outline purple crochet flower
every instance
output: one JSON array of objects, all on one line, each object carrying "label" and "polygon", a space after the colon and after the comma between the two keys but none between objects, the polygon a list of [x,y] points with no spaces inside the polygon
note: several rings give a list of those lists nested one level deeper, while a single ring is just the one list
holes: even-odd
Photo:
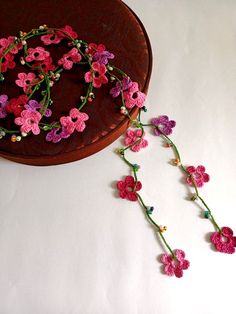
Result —
[{"label": "purple crochet flower", "polygon": [[0,118],[5,118],[7,116],[6,107],[6,106],[8,102],[8,96],[6,95],[1,95],[0,98]]},{"label": "purple crochet flower", "polygon": [[115,87],[113,87],[110,91],[110,93],[114,99],[115,98],[118,97],[122,91],[128,90],[132,85],[132,82],[130,78],[128,77],[124,77],[122,81],[123,82],[117,82]]},{"label": "purple crochet flower", "polygon": [[108,59],[114,59],[115,55],[111,53],[105,50],[106,51],[98,52],[98,51],[94,54],[93,59],[93,61],[98,62],[98,63],[106,65],[109,61]]},{"label": "purple crochet flower", "polygon": [[158,136],[162,134],[169,135],[172,133],[172,127],[173,129],[176,125],[176,122],[173,120],[169,120],[168,116],[164,115],[160,116],[156,118],[153,118],[151,121],[152,124],[158,128],[154,128],[154,133],[157,137]]},{"label": "purple crochet flower", "polygon": [[46,141],[56,143],[60,142],[62,138],[63,139],[68,138],[70,135],[63,126],[62,128],[54,128],[49,132],[47,133],[46,137]]},{"label": "purple crochet flower", "polygon": [[[31,100],[24,106],[27,110],[32,111],[37,111],[37,109],[41,109],[42,105],[43,104],[39,103],[35,100]],[[50,117],[52,115],[52,111],[49,109],[47,109],[45,113],[46,118],[47,117]]]}]

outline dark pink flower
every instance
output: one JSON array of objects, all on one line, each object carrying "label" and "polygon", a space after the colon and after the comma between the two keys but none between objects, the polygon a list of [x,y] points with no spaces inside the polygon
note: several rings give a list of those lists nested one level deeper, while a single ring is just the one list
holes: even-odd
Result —
[{"label": "dark pink flower", "polygon": [[131,87],[126,91],[124,93],[124,97],[125,103],[127,108],[132,108],[135,106],[139,107],[139,108],[143,107],[146,97],[146,95],[140,91],[139,92],[139,87],[137,82],[133,82]]},{"label": "dark pink flower", "polygon": [[123,180],[117,182],[117,188],[119,191],[119,196],[124,199],[126,199],[132,201],[137,201],[138,199],[138,197],[136,193],[137,191],[141,190],[142,186],[141,182],[139,181],[135,182],[135,181],[134,177],[130,176],[126,176],[124,181],[121,181]]},{"label": "dark pink flower", "polygon": [[31,131],[34,135],[38,135],[40,133],[39,122],[40,121],[42,116],[41,115],[38,111],[23,110],[21,113],[21,117],[15,118],[15,124],[17,125],[21,125],[21,129],[20,127],[21,132],[27,133]]},{"label": "dark pink flower", "polygon": [[30,91],[31,86],[35,85],[37,81],[36,76],[33,72],[29,72],[31,73],[19,73],[18,76],[18,80],[15,81],[18,86],[23,88],[23,89],[25,93],[29,93]]},{"label": "dark pink flower", "polygon": [[62,138],[63,139],[68,138],[70,135],[63,126],[62,128],[54,128],[49,132],[47,133],[46,137],[46,141],[56,143],[60,142]]},{"label": "dark pink flower", "polygon": [[[16,63],[14,61],[14,55],[13,55],[10,53],[9,53],[5,55],[2,60],[1,67],[1,72],[3,73],[7,71],[9,69],[13,69],[16,65]],[[0,59],[2,57],[1,53],[0,55]]]},{"label": "dark pink flower", "polygon": [[[130,146],[131,144],[131,150],[135,152],[137,152],[142,148],[144,148],[148,146],[148,142],[146,139],[142,138],[141,139],[142,134],[142,130],[140,129],[139,129],[132,131],[133,130],[129,130],[126,132],[126,136],[124,140],[124,144],[127,146]],[[138,141],[137,142],[137,143],[134,142]]]},{"label": "dark pink flower", "polygon": [[129,77],[125,76],[122,81],[123,82],[117,82],[115,86],[116,87],[113,87],[110,91],[110,93],[114,99],[115,98],[118,97],[122,91],[128,90],[132,85],[133,84]]},{"label": "dark pink flower", "polygon": [[59,65],[62,65],[65,70],[70,70],[72,67],[74,63],[78,63],[81,59],[81,56],[76,48],[72,48],[68,53],[63,55],[63,56],[58,62]]},{"label": "dark pink flower", "polygon": [[177,249],[174,251],[175,259],[172,255],[164,254],[161,257],[161,261],[164,265],[164,271],[168,276],[172,276],[174,275],[178,278],[182,277],[183,275],[183,270],[185,270],[189,268],[190,264],[188,260],[185,260],[185,255],[184,251]]},{"label": "dark pink flower", "polygon": [[42,47],[37,47],[35,48],[29,48],[28,50],[28,54],[25,59],[27,62],[38,61],[42,61],[46,59],[50,56],[50,53],[47,51]]},{"label": "dark pink flower", "polygon": [[89,55],[94,56],[94,54],[98,52],[99,53],[103,53],[106,49],[105,45],[101,44],[98,45],[94,43],[90,43],[86,49],[86,53]]},{"label": "dark pink flower", "polygon": [[1,95],[0,98],[0,118],[5,118],[7,115],[6,107],[8,103],[8,96],[6,95]]},{"label": "dark pink flower", "polygon": [[71,26],[67,25],[63,28],[60,28],[58,32],[58,34],[59,36],[68,38],[68,34],[71,38],[76,39],[78,36],[78,34],[73,30]]},{"label": "dark pink flower", "polygon": [[153,118],[151,121],[152,124],[158,128],[154,128],[154,134],[158,136],[162,134],[169,135],[172,133],[172,128],[174,128],[176,126],[176,122],[173,120],[169,120],[168,116],[164,115],[160,116],[156,118]]},{"label": "dark pink flower", "polygon": [[108,80],[105,74],[107,70],[106,71],[106,67],[104,64],[100,64],[97,62],[93,62],[91,71],[85,73],[85,80],[88,84],[88,82],[93,82],[93,86],[96,88],[100,88],[102,84],[104,84],[108,83]]},{"label": "dark pink flower", "polygon": [[194,166],[190,166],[186,168],[186,171],[190,174],[186,179],[187,183],[191,186],[193,185],[192,179],[193,180],[197,187],[201,187],[207,182],[210,180],[210,176],[206,173],[205,172],[205,167],[201,165],[199,165],[196,169]]},{"label": "dark pink flower", "polygon": [[86,122],[89,118],[89,116],[85,113],[80,112],[77,108],[72,108],[69,113],[69,116],[64,116],[60,118],[60,122],[61,124],[65,129],[68,134],[72,134],[76,129],[78,132],[82,132],[85,128],[86,126],[84,122],[85,120]]},{"label": "dark pink flower", "polygon": [[48,73],[50,71],[54,71],[56,67],[55,66],[52,62],[52,58],[50,57],[49,57],[44,60],[39,62],[34,63],[32,66],[33,69],[38,70],[41,72],[42,71],[46,73]]},{"label": "dark pink flower", "polygon": [[[5,38],[0,39],[0,54],[4,52],[10,45],[14,43],[15,37],[13,36],[9,36],[7,39]],[[17,54],[20,49],[22,49],[22,44],[20,43],[16,44],[18,45],[14,45],[14,46],[10,51],[9,53],[13,54]]]},{"label": "dark pink flower", "polygon": [[221,232],[214,232],[211,236],[211,241],[215,246],[216,250],[223,253],[231,254],[235,253],[236,241],[236,237],[233,236],[233,231],[231,228],[227,227],[222,227]]}]

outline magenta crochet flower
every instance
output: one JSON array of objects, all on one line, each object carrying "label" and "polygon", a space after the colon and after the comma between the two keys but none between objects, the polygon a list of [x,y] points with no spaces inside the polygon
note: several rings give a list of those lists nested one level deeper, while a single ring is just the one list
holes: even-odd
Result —
[{"label": "magenta crochet flower", "polygon": [[215,246],[216,250],[223,253],[231,254],[235,253],[236,241],[236,237],[233,236],[233,231],[231,228],[227,227],[222,227],[221,232],[214,232],[211,236],[211,241]]},{"label": "magenta crochet flower", "polygon": [[38,61],[42,61],[49,57],[50,55],[51,54],[42,47],[37,47],[35,48],[29,48],[28,50],[28,54],[25,59],[27,62]]},{"label": "magenta crochet flower", "polygon": [[0,98],[0,118],[5,118],[7,115],[6,107],[8,103],[8,96],[6,95],[1,95]]},{"label": "magenta crochet flower", "polygon": [[140,91],[139,92],[139,87],[137,82],[133,82],[131,86],[128,90],[124,92],[124,97],[125,103],[127,108],[132,108],[135,106],[139,107],[137,108],[142,108],[144,104],[146,97],[146,95]]},{"label": "magenta crochet flower", "polygon": [[190,166],[186,168],[186,171],[190,174],[186,179],[187,183],[191,186],[193,185],[192,179],[193,179],[197,187],[202,187],[204,184],[210,180],[210,176],[206,173],[205,172],[205,167],[201,165],[199,165],[196,169],[194,166]]},{"label": "magenta crochet flower", "polygon": [[173,120],[169,120],[168,116],[164,115],[158,117],[157,118],[153,118],[151,121],[152,124],[158,128],[154,128],[154,133],[157,137],[158,136],[162,134],[169,135],[172,133],[172,129],[176,126],[176,122]]},{"label": "magenta crochet flower", "polygon": [[90,43],[86,49],[85,53],[91,56],[95,56],[94,55],[96,52],[101,53],[105,51],[106,49],[105,45],[101,44],[98,45],[94,43]]},{"label": "magenta crochet flower", "polygon": [[61,42],[62,38],[63,37],[58,34],[53,32],[51,33],[50,33],[46,35],[41,36],[41,38],[39,38],[43,41],[44,45],[46,45],[57,44]]},{"label": "magenta crochet flower", "polygon": [[104,64],[100,64],[97,62],[93,62],[92,65],[92,70],[88,72],[85,73],[85,80],[87,83],[92,82],[93,82],[93,86],[96,88],[100,88],[102,84],[104,84],[108,83],[108,80],[105,74],[107,70],[106,71],[106,67]]},{"label": "magenta crochet flower", "polygon": [[119,192],[119,196],[124,199],[126,199],[132,201],[137,201],[138,199],[138,197],[136,193],[137,191],[141,190],[142,186],[141,182],[139,181],[135,182],[135,181],[134,177],[130,176],[126,176],[124,181],[121,181],[123,180],[117,182],[117,188]]},{"label": "magenta crochet flower", "polygon": [[18,117],[14,120],[16,125],[21,125],[21,129],[20,127],[21,132],[27,133],[31,131],[34,135],[38,135],[40,133],[40,129],[38,125],[41,118],[42,117],[40,113],[36,111],[24,110],[21,113],[21,117]]},{"label": "magenta crochet flower", "polygon": [[81,56],[76,48],[72,48],[68,53],[64,54],[62,58],[58,61],[58,65],[62,65],[65,70],[70,70],[73,66],[73,64],[79,62],[81,60]]},{"label": "magenta crochet flower", "polygon": [[108,64],[109,60],[110,59],[114,59],[114,54],[110,53],[111,52],[104,50],[106,51],[100,52],[96,52],[93,57],[93,61],[97,62],[101,64],[105,64],[104,65]]},{"label": "magenta crochet flower", "polygon": [[[148,146],[148,142],[146,139],[142,138],[141,139],[142,134],[142,130],[140,129],[139,129],[132,131],[133,130],[128,130],[126,133],[126,137],[124,140],[124,144],[127,146],[131,145],[131,150],[135,152],[141,151],[139,150],[142,148],[144,148]],[[136,143],[134,142],[139,141]]]},{"label": "magenta crochet flower", "polygon": [[183,270],[189,269],[190,263],[188,260],[185,260],[185,252],[176,248],[175,253],[174,251],[175,258],[170,254],[171,255],[165,254],[164,253],[161,257],[161,261],[164,265],[164,271],[166,275],[171,276],[175,275],[177,278],[181,278],[183,275]]},{"label": "magenta crochet flower", "polygon": [[23,88],[24,92],[27,93],[29,92],[30,88],[30,86],[35,84],[36,82],[36,75],[34,73],[30,72],[31,73],[19,73],[18,76],[18,80],[15,81],[18,86]]},{"label": "magenta crochet flower", "polygon": [[89,118],[89,116],[85,113],[80,112],[77,108],[72,108],[69,113],[69,116],[64,116],[60,118],[60,122],[61,124],[65,129],[68,134],[72,134],[73,133],[75,129],[79,132],[81,132],[85,129],[86,125],[85,125],[84,121],[87,121]]},{"label": "magenta crochet flower", "polygon": [[68,138],[70,135],[63,126],[62,128],[54,128],[49,132],[47,133],[46,137],[46,141],[56,143],[60,142],[62,138],[63,139]]},{"label": "magenta crochet flower", "polygon": [[[34,112],[38,110],[36,109],[41,109],[42,105],[43,104],[39,103],[35,100],[29,100],[27,104],[23,107],[26,107],[24,108],[30,111],[34,111]],[[52,114],[52,110],[50,109],[46,109],[46,111],[44,115],[47,117],[50,117]]]},{"label": "magenta crochet flower", "polygon": [[[7,71],[8,69],[12,69],[15,68],[16,64],[14,61],[14,55],[13,55],[10,53],[9,53],[5,55],[1,64],[1,72],[3,73]],[[0,52],[0,57],[1,59],[2,55]]]},{"label": "magenta crochet flower", "polygon": [[78,36],[78,34],[73,30],[71,26],[67,25],[63,28],[60,28],[58,32],[58,34],[59,36],[68,38],[68,37],[65,33],[69,34],[70,37],[74,39],[76,39]]},{"label": "magenta crochet flower", "polygon": [[129,77],[124,77],[122,81],[123,82],[117,82],[115,86],[116,87],[113,87],[110,91],[110,93],[114,99],[115,98],[118,97],[122,91],[128,90],[132,85],[133,84]]}]

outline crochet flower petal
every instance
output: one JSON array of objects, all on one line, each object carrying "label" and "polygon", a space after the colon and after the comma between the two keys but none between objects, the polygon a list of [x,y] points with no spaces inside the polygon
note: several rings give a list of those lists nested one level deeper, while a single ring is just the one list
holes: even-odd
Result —
[{"label": "crochet flower petal", "polygon": [[233,230],[231,228],[227,227],[222,227],[222,229],[221,230],[223,235],[227,237],[232,237],[233,235]]},{"label": "crochet flower petal", "polygon": [[173,276],[175,274],[174,267],[170,264],[169,264],[165,266],[164,269],[165,274],[169,276]]},{"label": "crochet flower petal", "polygon": [[162,254],[160,259],[163,264],[170,264],[172,261],[172,257],[167,254]]},{"label": "crochet flower petal", "polygon": [[175,255],[178,260],[180,261],[184,260],[185,256],[185,252],[179,249],[176,249],[175,251]]},{"label": "crochet flower petal", "polygon": [[127,196],[128,200],[133,201],[137,201],[138,198],[135,192],[131,192],[127,193]]},{"label": "crochet flower petal", "polygon": [[197,172],[204,173],[206,169],[205,168],[204,166],[200,165],[196,168],[196,170]]},{"label": "crochet flower petal", "polygon": [[177,266],[174,270],[174,273],[177,278],[181,278],[183,276],[183,272],[182,268]]}]

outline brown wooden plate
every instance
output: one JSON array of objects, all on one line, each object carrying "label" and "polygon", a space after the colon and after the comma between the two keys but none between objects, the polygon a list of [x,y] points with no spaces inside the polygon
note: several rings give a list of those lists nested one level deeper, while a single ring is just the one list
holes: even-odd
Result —
[{"label": "brown wooden plate", "polygon": [[[146,93],[148,88],[152,67],[152,55],[150,43],[146,32],[138,17],[120,0],[91,0],[87,1],[75,0],[13,0],[0,2],[0,38],[12,35],[16,35],[19,30],[28,31],[43,24],[53,27],[63,27],[70,24],[78,34],[80,39],[85,41],[105,44],[108,50],[115,54],[114,64],[130,76],[132,80],[138,82],[141,90]],[[87,126],[84,132],[80,134],[76,132],[68,139],[56,144],[45,142],[45,133],[41,132],[39,136],[30,136],[17,143],[12,143],[8,135],[0,141],[0,156],[16,162],[32,165],[53,165],[65,163],[81,159],[99,151],[117,139],[128,128],[128,120],[125,116],[120,114],[119,105],[108,93],[112,85],[110,83],[95,91],[96,97],[95,101],[85,107],[83,111],[87,113],[90,117],[86,124]],[[78,69],[74,69],[63,74],[61,80],[52,88],[53,110],[53,120],[57,120],[62,115],[67,115],[70,109],[78,103],[80,96],[85,93],[86,87],[78,73]],[[1,89],[1,94],[7,94],[11,98],[19,96],[19,89],[14,83],[18,74],[22,69],[20,65],[5,75],[5,81]],[[137,108],[131,111],[133,118],[137,113]],[[54,47],[54,56],[60,52]]]}]

